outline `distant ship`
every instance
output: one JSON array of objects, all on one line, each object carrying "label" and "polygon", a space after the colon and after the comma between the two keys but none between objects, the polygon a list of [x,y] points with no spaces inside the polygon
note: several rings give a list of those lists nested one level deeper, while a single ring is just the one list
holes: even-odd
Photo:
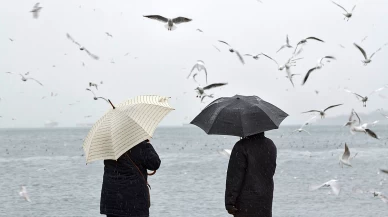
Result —
[{"label": "distant ship", "polygon": [[51,128],[56,127],[60,124],[58,122],[52,121],[46,121],[44,125],[46,127]]}]

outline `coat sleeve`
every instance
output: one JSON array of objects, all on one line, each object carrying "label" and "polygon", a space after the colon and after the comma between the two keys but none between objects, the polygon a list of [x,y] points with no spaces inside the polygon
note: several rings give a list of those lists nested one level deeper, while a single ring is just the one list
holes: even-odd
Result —
[{"label": "coat sleeve", "polygon": [[236,201],[238,196],[239,196],[244,179],[247,166],[247,162],[246,155],[245,151],[244,151],[242,143],[238,142],[234,147],[231,154],[228,167],[226,183],[225,198],[225,206],[227,210],[230,210],[231,208],[236,206]]},{"label": "coat sleeve", "polygon": [[156,170],[160,167],[161,161],[158,155],[153,147],[150,143],[147,143],[146,145],[144,157],[144,164],[146,169],[151,170]]}]

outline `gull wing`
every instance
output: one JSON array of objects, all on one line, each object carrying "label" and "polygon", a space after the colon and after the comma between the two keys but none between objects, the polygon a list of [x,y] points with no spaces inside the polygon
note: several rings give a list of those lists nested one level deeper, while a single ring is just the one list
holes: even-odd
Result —
[{"label": "gull wing", "polygon": [[352,94],[353,94],[358,98],[356,99],[362,100],[364,97],[358,94],[353,92]]},{"label": "gull wing", "polygon": [[168,21],[168,19],[162,16],[158,15],[146,15],[142,16],[150,19],[152,19],[165,23],[169,22]]},{"label": "gull wing", "polygon": [[356,115],[356,116],[358,120],[358,124],[360,125],[361,124],[361,120],[358,114],[355,110],[353,110],[353,114]]},{"label": "gull wing", "polygon": [[208,75],[207,70],[204,65],[203,68],[205,73],[206,79],[206,85],[208,82],[208,78],[207,80]]},{"label": "gull wing", "polygon": [[387,84],[386,86],[379,88],[370,93],[371,96],[373,94],[379,92],[387,88],[388,86]]},{"label": "gull wing", "polygon": [[199,73],[195,73],[193,76],[193,80],[198,84],[199,84],[196,79],[196,77],[198,74]]},{"label": "gull wing", "polygon": [[190,77],[195,68],[197,68],[197,64],[195,64],[192,69],[190,73],[187,77],[187,79]]},{"label": "gull wing", "polygon": [[96,97],[95,93],[90,89],[88,88],[86,88],[86,90],[92,92],[93,96]]},{"label": "gull wing", "polygon": [[342,154],[342,159],[346,161],[347,160],[349,159],[350,155],[350,151],[346,143],[345,144],[345,149],[343,155]]},{"label": "gull wing", "polygon": [[289,46],[289,38],[287,34],[286,37],[286,42]]},{"label": "gull wing", "polygon": [[310,111],[302,112],[302,114],[305,113],[318,112],[319,113],[321,111],[315,110],[308,110]]},{"label": "gull wing", "polygon": [[381,47],[375,51],[370,57],[371,60],[373,56],[383,48]]},{"label": "gull wing", "polygon": [[84,47],[84,51],[91,57],[96,60],[100,59],[99,58],[97,55],[93,54],[85,48]]},{"label": "gull wing", "polygon": [[43,84],[37,80],[33,78],[26,78],[26,79],[35,81],[36,82],[40,85],[43,86]]},{"label": "gull wing", "polygon": [[352,7],[352,12],[355,10],[356,6],[355,4],[353,8]]},{"label": "gull wing", "polygon": [[263,53],[261,54],[263,55],[269,59],[275,62],[278,67],[279,67],[279,66],[278,62],[269,56]]},{"label": "gull wing", "polygon": [[376,139],[379,139],[376,133],[375,134],[372,130],[368,129],[365,129],[366,133],[370,136]]},{"label": "gull wing", "polygon": [[219,51],[220,52],[221,52],[219,48],[217,48],[214,44],[213,47]]},{"label": "gull wing", "polygon": [[82,46],[76,41],[74,39],[69,33],[66,33],[67,38],[72,41],[72,42],[76,44],[80,47]]},{"label": "gull wing", "polygon": [[321,62],[325,59],[331,59],[335,60],[337,59],[333,56],[324,56],[326,57],[322,57],[319,62],[321,64],[323,63]]},{"label": "gull wing", "polygon": [[304,85],[307,81],[311,73],[312,72],[317,69],[317,67],[313,67],[315,68],[310,69],[305,76],[303,80],[302,85]]},{"label": "gull wing", "polygon": [[324,186],[326,183],[319,185],[310,185],[309,187],[309,191],[314,191]]},{"label": "gull wing", "polygon": [[301,127],[302,128],[305,126],[309,125],[311,121],[315,119],[316,117],[317,116],[313,116],[313,117],[306,121]]},{"label": "gull wing", "polygon": [[243,58],[239,52],[235,50],[235,52],[242,64],[245,64],[245,62]]},{"label": "gull wing", "polygon": [[344,10],[347,14],[348,12],[344,7],[333,1],[331,2],[333,3]]},{"label": "gull wing", "polygon": [[333,105],[326,108],[324,111],[325,112],[330,109],[335,107],[343,105],[344,104],[336,104],[338,105]]},{"label": "gull wing", "polygon": [[228,158],[231,154],[231,150],[229,149],[224,149],[217,152],[219,152],[219,153],[225,156],[228,156]]},{"label": "gull wing", "polygon": [[324,41],[318,38],[314,37],[307,37],[306,40],[311,39],[316,40],[321,42],[325,42]]},{"label": "gull wing", "polygon": [[275,53],[277,53],[286,47],[286,45],[282,45],[278,51]]},{"label": "gull wing", "polygon": [[217,87],[223,86],[229,84],[227,83],[214,83],[212,84],[211,84],[207,86],[206,86],[202,89],[206,90],[211,89]]},{"label": "gull wing", "polygon": [[173,23],[178,24],[192,21],[193,20],[188,18],[182,17],[179,17],[172,19]]},{"label": "gull wing", "polygon": [[362,48],[358,45],[355,43],[353,43],[356,48],[358,48],[363,55],[365,59],[368,59],[367,55],[363,48]]},{"label": "gull wing", "polygon": [[338,196],[340,192],[340,186],[338,182],[333,180],[331,181],[328,182],[328,183],[330,186],[335,195],[336,195]]},{"label": "gull wing", "polygon": [[378,169],[382,172],[388,174],[388,169]]},{"label": "gull wing", "polygon": [[230,47],[230,46],[227,42],[220,40],[218,40],[218,41],[227,45]]},{"label": "gull wing", "polygon": [[253,58],[253,55],[249,54],[244,54],[244,56],[252,56]]}]

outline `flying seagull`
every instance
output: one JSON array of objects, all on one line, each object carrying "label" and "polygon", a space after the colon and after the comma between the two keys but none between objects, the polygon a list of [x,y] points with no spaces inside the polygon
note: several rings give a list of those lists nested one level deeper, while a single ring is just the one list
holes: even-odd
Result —
[{"label": "flying seagull", "polygon": [[303,129],[304,127],[310,124],[310,122],[316,118],[316,116],[315,116],[311,118],[303,124],[300,128],[293,131],[292,134],[296,132],[305,132],[309,134],[310,136],[311,134],[309,132]]},{"label": "flying seagull", "polygon": [[344,152],[339,158],[339,163],[343,168],[343,165],[349,166],[351,167],[352,166],[350,162],[352,159],[356,157],[358,153],[357,153],[352,157],[350,157],[350,151],[346,143],[345,142],[345,147]]},{"label": "flying seagull", "polygon": [[379,139],[376,133],[369,129],[367,123],[362,124],[362,122],[359,116],[355,110],[353,109],[350,116],[348,122],[344,125],[350,127],[350,132],[353,134],[359,132],[367,134],[371,137],[377,139]]},{"label": "flying seagull", "polygon": [[[207,74],[208,76],[204,61],[200,60],[198,60],[196,64],[193,67],[190,73],[187,78],[189,78],[194,70],[195,69],[197,69],[200,73],[203,70],[205,72],[206,78],[206,84],[207,82]],[[196,73],[195,76],[197,75]],[[195,81],[195,78],[194,79]]]},{"label": "flying seagull", "polygon": [[344,19],[345,20],[350,21],[348,20],[352,17],[354,9],[355,9],[356,5],[353,6],[355,7],[353,7],[351,12],[348,12],[344,7],[333,1],[332,1],[334,4],[343,9],[346,13],[342,14],[345,16]]},{"label": "flying seagull", "polygon": [[373,192],[374,197],[378,197],[386,204],[388,204],[388,197],[384,195],[380,192]]},{"label": "flying seagull", "polygon": [[177,17],[172,19],[163,17],[164,16],[156,15],[146,15],[142,17],[145,17],[151,19],[152,19],[166,23],[165,27],[169,30],[167,31],[175,30],[177,28],[175,24],[179,24],[192,21],[193,20],[188,18],[182,17]]},{"label": "flying seagull", "polygon": [[303,39],[297,43],[297,45],[294,52],[295,54],[297,50],[299,46],[300,44],[301,46],[306,44],[308,40],[314,40],[319,41],[323,43],[324,43],[324,41],[316,37],[308,37],[304,39]]},{"label": "flying seagull", "polygon": [[295,55],[294,55],[290,58],[289,58],[285,64],[281,65],[274,59],[266,54],[262,53],[264,56],[271,60],[278,66],[278,70],[281,71],[285,69],[286,69],[286,78],[288,78],[293,86],[294,88],[294,84],[292,79],[293,77],[294,76],[299,74],[292,74],[291,71],[291,67],[296,66],[296,61],[304,58],[298,58],[294,59]]},{"label": "flying seagull", "polygon": [[307,81],[311,73],[312,72],[316,70],[322,69],[321,68],[325,65],[321,62],[325,59],[331,59],[335,60],[336,58],[332,56],[325,56],[321,58],[318,61],[317,65],[313,68],[310,69],[305,76],[303,80],[302,85],[304,85]]},{"label": "flying seagull", "polygon": [[363,107],[366,107],[366,104],[372,94],[373,95],[375,93],[379,92],[387,88],[388,88],[388,85],[384,85],[386,86],[377,89],[373,91],[368,95],[367,96],[363,96],[354,92],[353,92],[348,89],[345,89],[343,90],[349,93],[354,94],[357,98],[358,99],[363,103]]},{"label": "flying seagull", "polygon": [[39,16],[40,10],[41,12],[42,7],[39,7],[39,4],[41,3],[36,3],[33,8],[30,12],[34,13],[33,14],[33,18],[37,19]]},{"label": "flying seagull", "polygon": [[99,58],[98,56],[93,54],[88,50],[76,41],[73,39],[71,35],[67,33],[66,35],[68,39],[72,41],[74,44],[78,45],[80,50],[83,51],[84,51],[91,57],[96,60],[100,59]]},{"label": "flying seagull", "polygon": [[21,186],[21,192],[20,190],[19,195],[25,199],[26,201],[31,202],[31,201],[27,192],[26,187],[27,186]]},{"label": "flying seagull", "polygon": [[372,54],[368,59],[368,57],[364,49],[355,43],[354,42],[354,46],[360,50],[360,51],[363,55],[365,59],[364,60],[360,60],[364,63],[365,66],[369,64],[370,62],[371,64],[372,58],[377,52],[381,50],[384,45],[377,50],[373,53]]},{"label": "flying seagull", "polygon": [[286,43],[280,47],[280,48],[277,52],[277,53],[283,49],[286,48],[293,48],[290,44],[289,39],[287,34],[286,39]]},{"label": "flying seagull", "polygon": [[232,53],[236,53],[236,54],[243,65],[244,63],[245,65],[245,62],[243,58],[238,51],[232,48],[228,43],[224,41],[218,40],[219,42],[227,45],[228,47],[229,45],[229,51]]},{"label": "flying seagull", "polygon": [[310,113],[314,112],[319,113],[320,117],[321,115],[321,119],[324,118],[325,118],[326,112],[326,111],[335,107],[343,105],[344,104],[336,104],[338,105],[334,105],[330,106],[323,110],[312,110],[304,112],[302,113]]},{"label": "flying seagull", "polygon": [[94,96],[93,99],[95,100],[102,99],[109,103],[109,102],[106,98],[102,97],[97,97],[93,91],[91,89],[87,88],[86,89],[86,90],[92,92],[93,96]]},{"label": "flying seagull", "polygon": [[113,37],[109,32],[105,32],[107,36],[112,37]]},{"label": "flying seagull", "polygon": [[337,180],[331,180],[327,182],[320,185],[314,186],[310,186],[309,189],[311,191],[313,191],[323,187],[330,187],[334,194],[338,196],[340,192],[340,186]]},{"label": "flying seagull", "polygon": [[229,84],[227,83],[214,83],[209,85],[208,85],[204,87],[202,87],[200,86],[195,89],[197,92],[197,97],[200,98],[204,95],[205,95],[205,90],[208,90],[214,88],[223,86]]},{"label": "flying seagull", "polygon": [[19,75],[21,76],[21,80],[24,82],[29,81],[27,80],[32,80],[39,84],[39,85],[43,86],[43,84],[37,80],[31,77],[25,77],[25,75],[19,73],[19,74],[14,73],[10,72],[5,72],[9,74]]},{"label": "flying seagull", "polygon": [[248,54],[244,54],[244,56],[249,56],[256,60],[258,60],[260,55],[263,55],[263,53],[260,53],[256,55]]},{"label": "flying seagull", "polygon": [[197,31],[202,33],[204,32],[200,29],[196,29]]},{"label": "flying seagull", "polygon": [[214,98],[214,94],[209,94],[211,95],[205,94],[204,93],[201,97],[201,102],[203,102],[203,101],[206,97],[210,98]]}]

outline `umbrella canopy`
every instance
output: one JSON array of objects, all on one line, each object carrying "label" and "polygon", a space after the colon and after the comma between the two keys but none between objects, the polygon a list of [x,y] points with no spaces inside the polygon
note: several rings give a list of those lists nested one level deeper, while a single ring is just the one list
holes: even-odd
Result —
[{"label": "umbrella canopy", "polygon": [[168,104],[167,97],[155,96],[140,96],[124,102],[111,109],[101,118],[94,125],[85,139],[83,146],[85,153],[87,163],[92,161],[99,160],[110,159],[117,160],[120,156],[133,147],[143,141],[152,137],[157,126],[160,122],[170,111],[175,110]]},{"label": "umbrella canopy", "polygon": [[271,104],[256,96],[245,96],[237,95],[233,97],[226,97],[220,98],[214,101],[207,106],[191,123],[203,129],[207,134],[226,135],[230,135],[244,137],[274,129],[278,129],[280,123],[289,115],[272,104]]}]

